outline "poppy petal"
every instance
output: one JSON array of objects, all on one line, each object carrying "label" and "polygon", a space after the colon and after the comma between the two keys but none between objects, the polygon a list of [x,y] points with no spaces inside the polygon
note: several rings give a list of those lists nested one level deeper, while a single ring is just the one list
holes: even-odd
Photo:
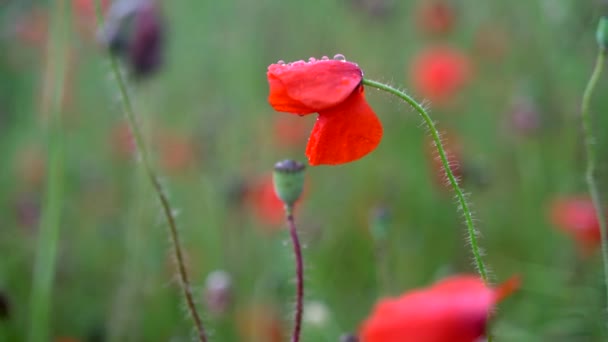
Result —
[{"label": "poppy petal", "polygon": [[362,71],[356,63],[337,60],[317,60],[309,62],[300,61],[287,64],[273,64],[268,67],[267,76],[270,86],[269,102],[277,111],[285,111],[298,114],[306,114],[327,109],[337,105],[344,101],[359,85],[362,79]]},{"label": "poppy petal", "polygon": [[331,164],[340,164],[349,162],[359,159],[374,150],[381,140],[383,131],[380,121],[372,109],[365,100],[363,87],[359,87],[351,96],[338,106],[320,112],[308,142],[306,152],[310,165]]}]

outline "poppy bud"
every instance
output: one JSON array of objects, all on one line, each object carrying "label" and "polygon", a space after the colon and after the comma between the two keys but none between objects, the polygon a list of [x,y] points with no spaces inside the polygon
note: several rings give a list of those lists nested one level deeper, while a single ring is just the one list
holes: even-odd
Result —
[{"label": "poppy bud", "polygon": [[102,33],[101,38],[111,54],[122,58],[128,64],[132,74],[136,77],[148,76],[157,70],[161,64],[164,45],[164,26],[159,7],[154,0],[119,0],[114,3],[109,12],[108,19]]},{"label": "poppy bud", "polygon": [[598,27],[596,34],[596,39],[600,49],[605,50],[608,46],[608,17],[601,17],[599,22]]},{"label": "poppy bud", "polygon": [[232,300],[232,281],[230,275],[226,272],[222,270],[217,270],[210,273],[209,274],[206,279],[204,296],[207,308],[215,315],[221,315],[226,312]]},{"label": "poppy bud", "polygon": [[304,181],[304,175],[305,165],[299,162],[292,160],[284,160],[275,164],[273,176],[274,188],[277,195],[287,206],[292,206],[299,198],[302,193]]}]

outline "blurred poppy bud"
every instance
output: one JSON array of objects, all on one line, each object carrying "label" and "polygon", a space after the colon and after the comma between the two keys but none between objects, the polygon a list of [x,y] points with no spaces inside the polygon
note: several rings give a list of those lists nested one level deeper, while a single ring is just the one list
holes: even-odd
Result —
[{"label": "blurred poppy bud", "polygon": [[598,27],[596,34],[596,39],[600,49],[605,50],[608,46],[608,17],[601,17],[599,22]]},{"label": "blurred poppy bud", "polygon": [[117,0],[110,9],[107,20],[101,35],[101,39],[112,55],[120,57],[128,64],[132,74],[136,77],[145,77],[156,71],[162,63],[164,44],[164,26],[159,7],[154,0]]},{"label": "blurred poppy bud", "polygon": [[206,279],[204,297],[206,304],[206,306],[211,313],[215,315],[221,315],[226,312],[232,300],[232,280],[229,274],[222,270],[217,270],[208,274]]},{"label": "blurred poppy bud", "polygon": [[378,241],[382,241],[386,239],[390,226],[391,216],[388,208],[379,206],[373,209],[371,214],[370,221],[370,230],[374,240]]},{"label": "blurred poppy bud", "polygon": [[359,341],[358,337],[352,334],[344,334],[340,336],[339,341],[340,342],[359,342]]},{"label": "blurred poppy bud", "polygon": [[284,160],[275,164],[273,176],[274,188],[277,195],[287,206],[292,206],[298,200],[301,195],[303,190],[305,165],[299,162],[292,160]]}]

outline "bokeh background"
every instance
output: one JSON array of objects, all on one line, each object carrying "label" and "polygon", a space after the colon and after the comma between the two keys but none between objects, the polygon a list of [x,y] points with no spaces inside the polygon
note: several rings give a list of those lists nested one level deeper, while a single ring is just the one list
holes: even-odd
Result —
[{"label": "bokeh background", "polygon": [[[166,30],[165,63],[156,75],[132,84],[131,94],[157,169],[176,209],[196,298],[215,341],[282,341],[289,337],[294,297],[294,262],[280,204],[273,195],[270,176],[274,162],[287,158],[305,161],[304,150],[315,115],[303,117],[273,111],[267,102],[266,68],[271,63],[342,54],[362,67],[367,78],[390,83],[425,101],[444,136],[472,205],[493,281],[500,282],[517,273],[522,277],[522,289],[499,305],[492,327],[497,341],[600,341],[607,336],[600,317],[605,302],[599,253],[555,227],[551,206],[557,199],[586,193],[579,106],[596,55],[595,28],[607,1],[553,0],[511,1],[445,0],[263,0],[163,1]],[[0,341],[24,341],[32,324],[30,308],[32,283],[42,210],[48,207],[49,142],[59,143],[62,150],[60,173],[52,180],[61,186],[60,227],[50,317],[51,341],[188,341],[193,330],[182,303],[170,251],[166,225],[153,192],[138,163],[105,52],[95,39],[95,17],[88,1],[64,1],[66,12],[57,14],[58,2],[0,0],[0,298]],[[466,239],[465,227],[450,190],[441,183],[422,121],[405,103],[369,88],[366,96],[384,124],[384,140],[370,156],[346,165],[307,168],[305,193],[297,208],[296,220],[305,242],[306,290],[305,341],[337,341],[343,333],[355,332],[378,299],[430,284],[448,275],[475,272]],[[591,105],[599,149],[600,187],[606,189],[606,120],[608,84],[603,76]],[[69,25],[69,38],[59,46],[51,44],[48,27],[52,13]],[[53,127],[50,113],[58,86],[63,90],[59,127]],[[209,291],[214,274],[230,284],[227,292]]]}]

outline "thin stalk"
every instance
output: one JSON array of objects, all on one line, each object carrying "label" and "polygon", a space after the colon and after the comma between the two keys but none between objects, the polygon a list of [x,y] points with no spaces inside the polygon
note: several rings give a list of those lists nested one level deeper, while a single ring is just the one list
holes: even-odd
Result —
[{"label": "thin stalk", "polygon": [[440,135],[433,121],[430,117],[426,110],[411,97],[405,93],[397,89],[385,84],[371,80],[364,79],[362,84],[382,90],[396,96],[409,104],[424,120],[435,143],[439,156],[449,181],[456,194],[457,200],[463,214],[468,231],[468,236],[475,264],[480,275],[484,282],[488,283],[489,281],[485,264],[483,262],[477,239],[477,234],[470,209],[464,194],[457,181],[449,165],[445,150],[441,141]]},{"label": "thin stalk", "polygon": [[[207,335],[193,298],[189,277],[185,264],[184,255],[181,245],[173,210],[169,200],[152,166],[146,144],[137,121],[127,86],[116,57],[110,56],[110,66],[120,93],[120,97],[123,107],[123,111],[127,119],[141,159],[142,165],[160,203],[169,228],[169,232],[180,279],[180,284],[187,307],[196,329],[198,338],[202,342],[207,342]],[[96,0],[98,23],[101,28],[103,21],[100,8],[100,0]]]},{"label": "thin stalk", "polygon": [[299,240],[293,213],[293,207],[289,205],[286,205],[286,217],[289,227],[296,264],[296,302],[293,332],[291,342],[300,342],[303,308],[303,301],[304,293],[303,260],[300,241]]},{"label": "thin stalk", "polygon": [[66,10],[65,1],[59,0],[54,3],[47,44],[47,55],[43,94],[51,94],[50,103],[43,103],[42,111],[48,114],[48,172],[46,183],[46,192],[37,243],[36,255],[32,283],[28,340],[34,342],[50,340],[49,321],[52,294],[55,272],[60,230],[61,211],[63,206],[64,174],[63,167],[63,154],[61,122],[61,116],[66,66],[67,36],[67,21],[64,15]]},{"label": "thin stalk", "polygon": [[594,174],[595,173],[596,159],[597,152],[595,148],[595,139],[593,135],[591,118],[589,110],[592,94],[602,71],[606,53],[606,49],[600,48],[597,56],[596,63],[583,95],[581,106],[581,116],[587,159],[586,180],[588,188],[596,213],[599,224],[601,240],[601,247],[603,263],[606,298],[608,301],[608,236],[606,224],[606,220]]}]

